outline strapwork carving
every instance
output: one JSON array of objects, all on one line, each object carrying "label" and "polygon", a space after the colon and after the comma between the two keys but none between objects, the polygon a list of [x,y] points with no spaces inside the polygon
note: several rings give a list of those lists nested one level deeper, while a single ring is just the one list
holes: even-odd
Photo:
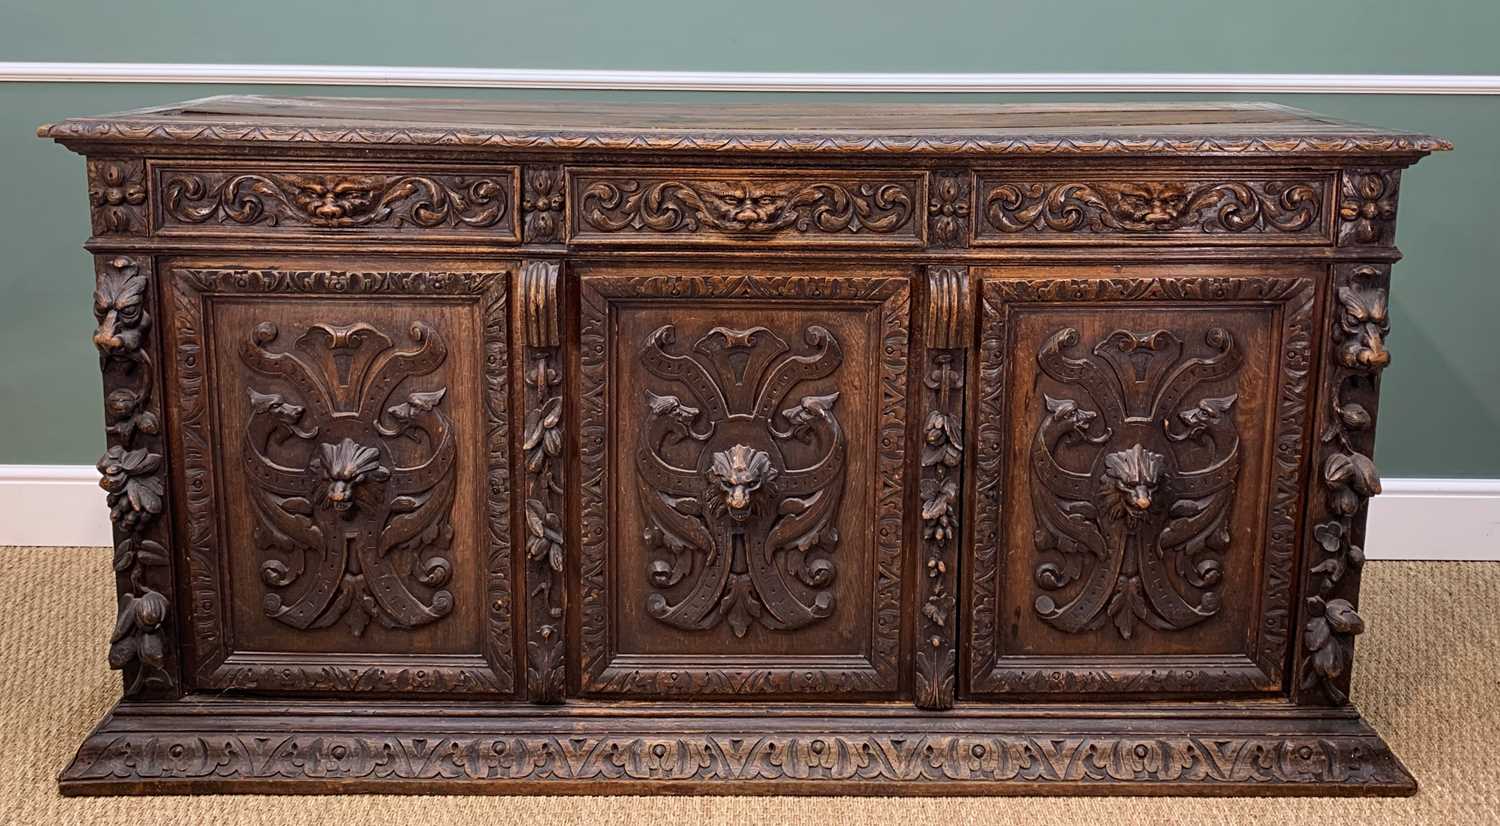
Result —
[{"label": "strapwork carving", "polygon": [[260,322],[242,344],[240,358],[255,375],[277,382],[277,388],[249,386],[243,462],[256,519],[255,540],[266,556],[259,571],[267,589],[263,605],[267,615],[296,629],[324,628],[342,618],[353,635],[361,636],[372,619],[389,628],[412,628],[436,621],[453,611],[453,594],[444,588],[453,570],[447,553],[451,543],[457,448],[452,422],[442,409],[448,388],[424,381],[444,363],[448,348],[435,328],[417,320],[408,329],[411,347],[398,347],[387,334],[367,323],[312,325],[284,351],[272,351],[282,336],[275,323]]},{"label": "strapwork carving", "polygon": [[1222,559],[1230,544],[1229,522],[1240,463],[1239,438],[1234,418],[1235,395],[1193,397],[1200,385],[1229,379],[1240,368],[1243,358],[1228,330],[1212,327],[1203,338],[1212,354],[1188,357],[1183,339],[1165,329],[1143,332],[1116,330],[1099,341],[1086,358],[1073,358],[1065,352],[1079,344],[1079,331],[1067,327],[1049,338],[1037,358],[1044,374],[1074,392],[1057,398],[1044,394],[1045,411],[1030,452],[1038,563],[1033,576],[1043,593],[1035,599],[1034,609],[1050,626],[1072,633],[1094,630],[1111,621],[1122,638],[1131,639],[1139,622],[1161,631],[1181,630],[1205,621],[1219,612]]},{"label": "strapwork carving", "polygon": [[[652,332],[640,356],[646,370],[659,379],[686,387],[691,400],[647,388],[644,401],[645,437],[636,457],[640,500],[646,515],[646,540],[655,551],[647,574],[657,590],[646,599],[650,615],[671,626],[693,630],[710,629],[727,622],[735,636],[744,637],[753,623],[775,631],[799,629],[833,614],[836,567],[832,556],[839,539],[835,523],[844,489],[846,437],[835,413],[839,392],[804,395],[787,407],[788,395],[800,384],[829,377],[843,362],[838,340],[823,326],[811,325],[802,334],[808,350],[795,354],[784,340],[765,327],[742,329],[716,327],[695,342],[689,355],[672,352],[677,330],[669,324]],[[817,460],[797,467],[788,463],[786,447],[813,446]]]}]

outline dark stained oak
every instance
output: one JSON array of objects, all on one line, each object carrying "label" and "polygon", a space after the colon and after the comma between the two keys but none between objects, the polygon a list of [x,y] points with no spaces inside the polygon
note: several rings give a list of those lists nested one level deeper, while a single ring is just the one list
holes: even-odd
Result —
[{"label": "dark stained oak", "polygon": [[1448,143],[1269,105],[662,105],[221,97],[41,127],[86,158],[108,449],[99,466],[114,525],[118,615],[107,658],[124,676],[122,700],[83,744],[58,781],[64,794],[295,792],[1040,794],[1412,794],[1416,782],[1349,702],[1366,506],[1381,487],[1372,457],[1401,170]]}]

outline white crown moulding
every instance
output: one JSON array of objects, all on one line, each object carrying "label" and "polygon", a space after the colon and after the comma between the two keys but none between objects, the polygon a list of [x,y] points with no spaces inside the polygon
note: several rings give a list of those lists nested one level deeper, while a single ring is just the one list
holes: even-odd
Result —
[{"label": "white crown moulding", "polygon": [[678,91],[997,93],[1055,92],[1151,93],[1156,92],[1202,93],[1500,95],[1500,75],[1261,74],[1185,73],[838,73],[807,72],[720,72],[254,64],[55,62],[0,62],[0,82],[150,83],[218,83],[583,90]]}]

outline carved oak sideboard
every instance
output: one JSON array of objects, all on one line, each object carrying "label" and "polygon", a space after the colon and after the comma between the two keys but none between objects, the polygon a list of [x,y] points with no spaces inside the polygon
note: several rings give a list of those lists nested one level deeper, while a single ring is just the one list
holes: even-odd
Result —
[{"label": "carved oak sideboard", "polygon": [[60,775],[64,794],[268,791],[513,792],[1411,794],[1416,782],[1349,702],[1366,503],[1381,488],[1372,459],[1400,171],[1445,142],[1266,105],[693,107],[227,97],[44,126],[39,132],[86,156],[108,451],[99,463],[114,525],[118,620],[107,647],[125,694]]}]

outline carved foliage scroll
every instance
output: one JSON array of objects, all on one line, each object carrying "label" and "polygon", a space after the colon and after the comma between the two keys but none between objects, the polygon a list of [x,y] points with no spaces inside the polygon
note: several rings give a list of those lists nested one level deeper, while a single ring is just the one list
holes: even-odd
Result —
[{"label": "carved foliage scroll", "polygon": [[1394,233],[1401,172],[1395,169],[1348,169],[1342,173],[1338,209],[1338,246],[1353,246],[1366,245],[1389,246],[1394,244]]},{"label": "carved foliage scroll", "polygon": [[[991,279],[982,287],[972,569],[971,685],[983,692],[1155,692],[1260,691],[1280,683],[1293,615],[1293,574],[1301,498],[1301,474],[1307,418],[1314,284],[1310,278],[1145,277],[1093,279]],[[1041,361],[1073,387],[1093,388],[1066,398],[1043,398],[1036,429],[1027,436],[1010,436],[1006,394],[1012,358],[1008,336],[1015,306],[1040,302],[1128,303],[1146,301],[1239,301],[1281,305],[1281,360],[1274,375],[1275,399],[1273,470],[1270,485],[1255,645],[1246,655],[1178,668],[1032,662],[1006,656],[1000,644],[1004,497],[1018,495],[1004,486],[1009,438],[1027,438],[1026,459],[1040,520],[1038,565],[1032,571],[1039,595],[1027,609],[1079,630],[1115,620],[1116,633],[1136,632],[1140,622],[1186,626],[1212,615],[1214,600],[1196,600],[1197,611],[1182,612],[1166,592],[1158,594],[1175,620],[1159,610],[1143,583],[1138,598],[1127,577],[1098,575],[1098,569],[1124,572],[1134,493],[1147,505],[1136,517],[1136,537],[1149,534],[1186,564],[1182,572],[1204,582],[1204,594],[1217,590],[1214,565],[1204,564],[1224,550],[1222,520],[1233,477],[1234,404],[1227,393],[1187,400],[1196,373],[1227,369],[1236,362],[1229,339],[1210,332],[1202,342],[1207,355],[1194,355],[1162,373],[1164,379],[1179,371],[1183,403],[1155,404],[1161,433],[1126,433],[1145,422],[1124,425],[1113,359],[1133,378],[1137,358],[1148,367],[1161,356],[1154,344],[1174,350],[1187,340],[1178,334],[1106,336],[1086,358],[1076,357],[1077,335],[1060,329],[1041,353]],[[1197,441],[1216,457],[1188,467],[1167,463],[1167,453]],[[1094,456],[1087,467],[1064,468],[1055,457],[1065,442]],[[1069,591],[1073,600],[1050,595],[1064,583],[1074,583],[1087,569],[1100,592]],[[1161,492],[1175,490],[1163,480],[1175,473],[1183,505],[1167,508]],[[1204,470],[1215,482],[1201,495],[1187,482]],[[1142,532],[1148,521],[1160,530]]]},{"label": "carved foliage scroll", "polygon": [[763,242],[812,243],[891,243],[910,246],[921,244],[924,177],[916,172],[879,175],[826,174],[770,177],[753,171],[731,176],[721,171],[686,171],[676,175],[630,174],[584,170],[573,175],[574,240],[615,242],[697,236],[712,239],[741,239]]},{"label": "carved foliage scroll", "polygon": [[972,784],[1011,784],[1014,792],[1046,789],[1060,783],[1126,792],[1222,793],[1226,783],[1253,784],[1262,791],[1288,785],[1330,793],[1412,783],[1396,759],[1376,736],[1259,734],[1206,737],[1170,735],[932,734],[904,730],[831,734],[768,734],[757,732],[533,733],[493,736],[463,734],[379,735],[339,731],[290,734],[263,729],[218,737],[170,733],[95,734],[61,775],[63,782],[117,778],[146,783],[149,791],[167,791],[151,781],[225,778],[270,781],[335,778],[351,790],[376,791],[412,780],[432,782],[435,792],[548,790],[548,785],[595,782],[601,795],[620,790],[667,792],[701,789],[703,784],[737,784],[777,781],[779,787],[807,790],[842,781],[903,782],[938,793],[964,794]]},{"label": "carved foliage scroll", "polygon": [[[736,637],[744,637],[752,623],[774,630],[797,630],[829,616],[834,610],[835,551],[839,538],[835,525],[844,493],[847,439],[838,415],[839,392],[785,397],[799,383],[827,378],[843,363],[842,348],[833,333],[815,323],[803,330],[803,347],[795,349],[765,326],[742,329],[716,327],[693,344],[691,354],[676,354],[674,326],[657,328],[640,355],[646,370],[663,381],[684,381],[694,396],[687,400],[648,388],[640,405],[647,440],[636,458],[640,498],[655,556],[650,569],[651,582],[662,589],[690,581],[688,592],[674,603],[663,590],[652,593],[646,611],[662,623],[689,630],[710,628],[726,622]],[[819,445],[820,458],[804,467],[787,466],[781,445],[791,440]],[[697,457],[690,466],[679,466],[663,452],[670,444],[685,448],[674,455]]]},{"label": "carved foliage scroll", "polygon": [[[448,344],[436,328],[417,318],[399,342],[370,323],[320,323],[285,336],[274,321],[262,321],[243,338],[240,359],[253,375],[286,381],[295,391],[281,394],[249,383],[243,457],[256,524],[255,537],[264,557],[260,567],[266,615],[295,629],[323,628],[342,620],[352,635],[361,636],[372,619],[388,628],[411,628],[440,620],[453,610],[453,594],[445,588],[451,576],[452,512],[457,476],[457,438],[445,402],[449,388],[430,381],[447,359]],[[417,384],[430,389],[397,391]]]},{"label": "carved foliage scroll", "polygon": [[[1188,343],[1170,330],[1115,330],[1096,343],[1082,359],[1069,354],[1079,345],[1079,331],[1066,327],[1050,337],[1037,358],[1042,371],[1071,392],[1059,399],[1045,394],[1030,453],[1037,559],[1034,576],[1040,591],[1033,608],[1049,625],[1069,633],[1092,631],[1109,622],[1127,640],[1141,623],[1159,631],[1181,630],[1209,619],[1218,612],[1223,573],[1222,555],[1230,550],[1230,517],[1240,465],[1240,437],[1234,420],[1237,395],[1208,396],[1196,391],[1200,384],[1234,378],[1243,357],[1229,331],[1214,326],[1205,335],[1209,356],[1189,356]],[[1092,458],[1086,464],[1061,460],[1055,448],[1071,442]]]},{"label": "carved foliage scroll", "polygon": [[1321,697],[1334,704],[1346,703],[1355,637],[1364,631],[1364,622],[1355,609],[1359,573],[1365,559],[1362,546],[1368,499],[1381,491],[1380,480],[1372,459],[1379,374],[1391,360],[1384,341],[1389,331],[1388,301],[1389,265],[1341,264],[1336,266],[1329,363],[1327,367],[1328,406],[1320,415],[1324,424],[1318,456],[1321,486],[1313,495],[1309,579],[1305,603],[1299,679],[1303,699]]},{"label": "carved foliage scroll", "polygon": [[564,639],[566,590],[563,576],[567,543],[563,517],[565,491],[563,381],[560,345],[559,263],[533,260],[524,266],[521,275],[521,311],[524,315],[522,446],[525,466],[522,502],[526,539],[527,659],[527,689],[530,700],[540,703],[560,703],[563,699],[566,667]]},{"label": "carved foliage scroll", "polygon": [[[369,271],[179,268],[171,272],[174,366],[186,488],[189,586],[193,599],[193,647],[198,685],[211,688],[292,691],[505,693],[512,689],[508,311],[507,272]],[[350,635],[363,636],[371,620],[391,629],[412,629],[477,606],[456,605],[447,587],[451,578],[456,461],[465,437],[454,431],[453,388],[435,378],[451,358],[447,336],[420,317],[423,297],[440,296],[475,302],[484,331],[483,402],[487,486],[481,551],[486,597],[482,660],[332,667],[317,661],[263,653],[251,658],[236,657],[227,644],[228,596],[221,585],[225,567],[218,523],[224,505],[216,491],[214,404],[205,376],[208,295],[327,300],[337,296],[378,296],[412,301],[411,323],[399,331],[347,318],[288,332],[268,320],[245,332],[234,355],[251,378],[235,402],[248,405],[241,472],[248,475],[265,611],[278,622],[303,630],[342,622]]]},{"label": "carved foliage scroll", "polygon": [[95,257],[94,313],[97,324],[93,337],[103,371],[108,447],[98,464],[114,530],[115,547],[113,560],[118,596],[118,618],[110,638],[109,665],[125,672],[125,696],[152,698],[177,696],[177,649],[174,613],[168,595],[174,592],[166,498],[167,470],[164,452],[155,353],[155,296],[150,259],[118,255]]},{"label": "carved foliage scroll", "polygon": [[964,429],[966,358],[972,322],[968,270],[960,267],[931,267],[927,277],[926,365],[923,379],[923,424],[921,429],[919,498],[921,504],[922,556],[919,631],[914,658],[914,701],[921,708],[946,709],[953,705],[957,670],[956,626],[957,554],[961,532],[964,451],[966,446]]},{"label": "carved foliage scroll", "polygon": [[141,159],[90,159],[87,163],[87,172],[91,210],[92,230],[95,235],[116,234],[143,234],[148,231],[146,205],[148,196],[145,177],[145,163]]},{"label": "carved foliage scroll", "polygon": [[157,219],[164,231],[191,232],[198,228],[284,230],[354,230],[389,233],[407,229],[472,236],[481,233],[488,239],[519,241],[516,208],[519,171],[515,167],[398,171],[281,166],[247,166],[241,169],[157,168],[155,174],[161,196]]},{"label": "carved foliage scroll", "polygon": [[1117,180],[1106,176],[1084,179],[1031,179],[981,174],[979,180],[982,220],[976,230],[976,244],[1055,243],[1079,242],[1081,235],[1139,239],[1170,238],[1187,235],[1245,241],[1266,235],[1266,242],[1327,242],[1329,181],[1320,177],[1225,180],[1176,178]]},{"label": "carved foliage scroll", "polygon": [[[583,688],[589,692],[668,695],[890,692],[898,682],[904,496],[904,460],[909,290],[906,278],[733,275],[679,276],[588,276],[582,280],[580,345],[581,641]],[[616,301],[692,301],[697,298],[877,305],[880,335],[878,447],[875,509],[874,632],[867,666],[745,667],[696,666],[651,668],[613,664],[608,582],[610,508],[627,504],[609,502],[609,465],[611,304]],[[800,349],[763,329],[719,328],[695,344],[692,357],[679,353],[671,328],[656,331],[641,354],[658,376],[676,366],[699,393],[692,401],[659,393],[644,398],[652,450],[630,460],[644,483],[636,500],[650,509],[659,563],[647,572],[656,587],[687,570],[684,563],[715,566],[704,591],[703,604],[658,603],[653,615],[684,627],[721,622],[753,622],[786,629],[815,622],[833,610],[831,595],[820,596],[835,569],[827,553],[839,540],[828,524],[844,492],[839,478],[846,446],[836,392],[781,400],[801,378],[827,375],[840,361],[840,346],[827,331],[809,324]],[[767,376],[743,403],[720,397],[719,386],[743,383],[715,381],[716,351],[747,355],[730,361]],[[734,573],[735,542],[780,551],[794,565],[771,570],[765,554],[750,554],[744,561],[760,569],[758,576],[733,577],[742,589],[723,598]],[[789,468],[772,458],[775,439],[812,439],[824,459],[811,467]],[[669,437],[696,445],[706,436],[723,441],[697,451],[694,468],[667,466],[656,454]],[[772,521],[765,510],[779,490],[788,509]],[[719,432],[731,409],[749,411]],[[737,437],[731,431],[752,418],[756,424]]]}]

